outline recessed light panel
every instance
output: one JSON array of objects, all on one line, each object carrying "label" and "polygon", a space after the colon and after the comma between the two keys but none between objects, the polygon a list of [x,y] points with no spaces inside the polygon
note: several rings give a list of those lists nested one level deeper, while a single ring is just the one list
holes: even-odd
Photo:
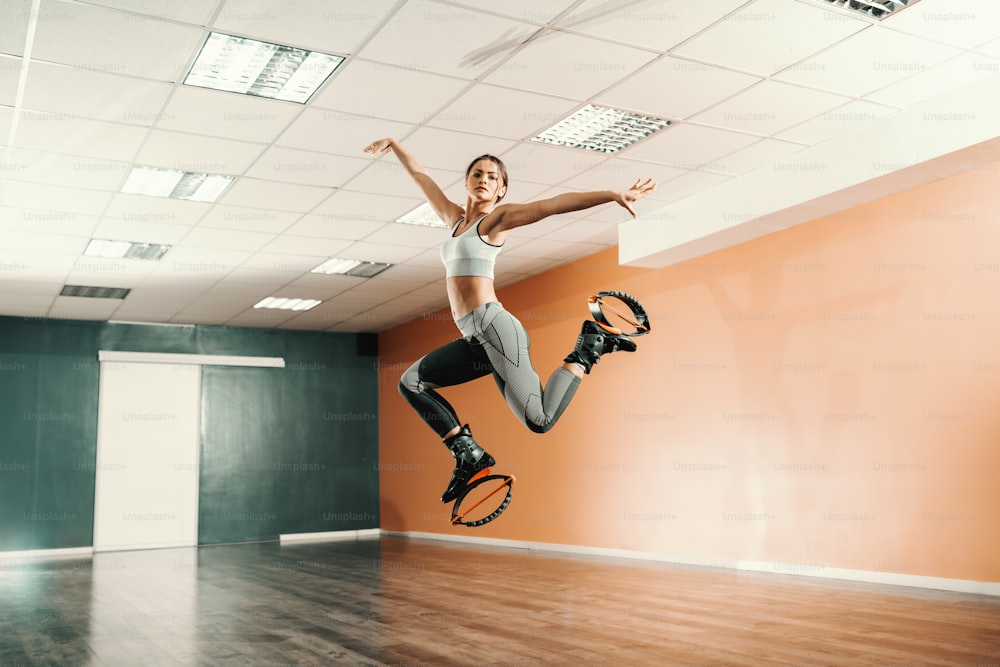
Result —
[{"label": "recessed light panel", "polygon": [[204,202],[215,202],[229,184],[234,180],[232,176],[191,172],[143,166],[133,168],[122,188],[122,193],[172,198]]},{"label": "recessed light panel", "polygon": [[321,300],[307,299],[283,298],[267,297],[253,306],[255,308],[280,309],[284,310],[303,311],[308,310],[320,304]]},{"label": "recessed light panel", "polygon": [[187,85],[299,103],[305,103],[343,61],[344,57],[326,54],[213,32],[209,36],[183,82]]},{"label": "recessed light panel", "polygon": [[312,273],[345,275],[368,278],[376,275],[384,271],[392,266],[392,264],[349,259],[333,258],[323,263],[311,270]]},{"label": "recessed light panel", "polygon": [[396,220],[396,222],[400,223],[432,227],[447,228],[447,225],[438,217],[429,204],[425,202],[419,206]]},{"label": "recessed light panel", "polygon": [[833,6],[881,20],[896,12],[914,4],[920,0],[813,0],[822,5]]},{"label": "recessed light panel", "polygon": [[107,258],[117,258],[136,259],[152,261],[159,261],[171,247],[167,245],[98,239],[92,239],[85,250],[83,255]]},{"label": "recessed light panel", "polygon": [[93,298],[123,299],[130,293],[130,289],[124,288],[94,286],[64,285],[60,293],[61,296],[71,296]]},{"label": "recessed light panel", "polygon": [[617,109],[595,105],[588,105],[533,138],[532,141],[541,142],[604,153],[615,153],[671,125],[670,120],[653,116],[633,113]]}]

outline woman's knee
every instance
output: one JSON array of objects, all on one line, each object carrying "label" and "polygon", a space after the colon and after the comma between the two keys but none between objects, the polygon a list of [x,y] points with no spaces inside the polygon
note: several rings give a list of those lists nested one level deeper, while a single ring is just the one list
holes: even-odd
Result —
[{"label": "woman's knee", "polygon": [[417,393],[421,393],[423,383],[420,373],[420,362],[418,361],[409,367],[401,376],[399,381],[398,388],[399,392],[403,395]]}]

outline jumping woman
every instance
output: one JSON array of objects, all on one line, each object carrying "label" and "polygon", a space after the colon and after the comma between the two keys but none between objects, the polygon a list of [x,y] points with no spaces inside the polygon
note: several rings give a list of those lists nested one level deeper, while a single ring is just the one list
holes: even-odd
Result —
[{"label": "jumping woman", "polygon": [[613,202],[625,208],[635,218],[634,203],[657,187],[653,180],[638,181],[626,190],[568,193],[524,204],[499,204],[508,189],[507,169],[499,158],[486,154],[473,160],[466,171],[467,200],[464,208],[449,200],[418,160],[394,139],[386,138],[372,142],[363,151],[375,156],[392,151],[421,190],[429,205],[451,232],[440,247],[451,313],[462,337],[426,354],[402,374],[398,391],[438,435],[456,458],[456,466],[441,502],[456,500],[473,477],[495,465],[495,459],[473,440],[469,426],[462,424],[452,406],[434,389],[465,383],[491,373],[511,410],[532,432],[545,433],[553,427],[566,408],[583,379],[602,355],[619,350],[633,352],[637,346],[627,337],[608,333],[591,320],[585,320],[574,348],[550,377],[543,389],[529,357],[529,336],[521,323],[500,304],[494,288],[494,262],[510,231],[555,215]]}]

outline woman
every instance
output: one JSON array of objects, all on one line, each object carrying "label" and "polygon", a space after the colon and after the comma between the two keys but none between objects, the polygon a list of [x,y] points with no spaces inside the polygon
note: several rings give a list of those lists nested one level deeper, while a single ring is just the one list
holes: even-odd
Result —
[{"label": "woman", "polygon": [[425,355],[403,373],[398,391],[443,440],[456,459],[456,467],[441,502],[452,502],[471,481],[487,474],[496,460],[473,440],[468,424],[463,426],[451,405],[434,389],[460,384],[492,373],[510,408],[529,429],[540,434],[552,428],[573,397],[584,375],[589,373],[601,355],[618,350],[635,351],[635,344],[628,338],[607,333],[591,320],[585,321],[575,347],[554,372],[543,389],[529,357],[529,336],[519,321],[503,309],[494,291],[494,262],[510,231],[553,215],[585,209],[613,201],[636,217],[632,204],[655,189],[656,184],[650,179],[622,191],[568,193],[530,203],[498,205],[509,187],[506,167],[500,159],[486,154],[475,159],[466,170],[467,201],[464,208],[450,201],[416,158],[391,137],[373,141],[363,151],[375,156],[392,151],[423,193],[431,208],[452,232],[441,248],[451,313],[463,337]]}]

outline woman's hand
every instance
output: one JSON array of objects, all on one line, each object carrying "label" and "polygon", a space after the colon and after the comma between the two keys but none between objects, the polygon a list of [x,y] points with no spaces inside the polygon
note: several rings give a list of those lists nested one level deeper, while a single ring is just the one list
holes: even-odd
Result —
[{"label": "woman's hand", "polygon": [[364,152],[374,155],[391,151],[391,145],[394,141],[390,138],[383,138],[385,139],[380,139],[373,142],[364,148]]},{"label": "woman's hand", "polygon": [[657,185],[651,178],[642,183],[640,178],[627,190],[617,193],[614,201],[629,211],[634,219],[637,215],[632,204],[641,198],[652,192],[656,189]]}]

